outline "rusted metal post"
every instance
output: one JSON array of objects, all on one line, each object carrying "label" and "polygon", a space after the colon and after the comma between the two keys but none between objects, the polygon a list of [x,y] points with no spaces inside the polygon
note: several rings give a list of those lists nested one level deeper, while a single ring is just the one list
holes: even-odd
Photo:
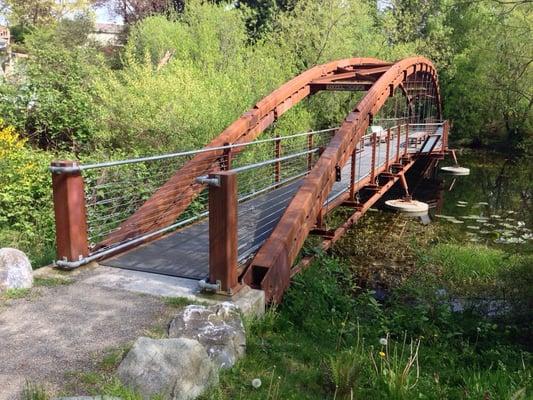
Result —
[{"label": "rusted metal post", "polygon": [[[308,151],[312,151],[310,150],[313,148],[314,140],[313,135],[312,133],[307,136],[307,143]],[[312,153],[309,153],[307,157],[307,167],[308,171],[310,171],[312,167],[313,155]]]},{"label": "rusted metal post", "polygon": [[448,145],[449,124],[446,120],[443,125],[442,144],[442,152],[443,152],[447,151]]},{"label": "rusted metal post", "polygon": [[[233,157],[232,152],[232,148],[230,147],[226,147],[223,152],[223,166],[222,170],[230,170],[232,165],[232,159]],[[231,144],[229,143],[225,143],[224,146],[228,146]]]},{"label": "rusted metal post", "polygon": [[386,144],[386,160],[385,164],[386,170],[387,172],[389,170],[390,160],[390,148],[391,132],[390,128],[387,129]]},{"label": "rusted metal post", "polygon": [[372,136],[371,143],[372,147],[371,158],[371,184],[375,184],[375,171],[376,151],[376,146],[377,134],[374,132]]},{"label": "rusted metal post", "polygon": [[351,166],[350,187],[350,200],[354,200],[355,196],[355,190],[356,170],[356,162],[357,144],[356,144],[352,153],[351,158]]},{"label": "rusted metal post", "polygon": [[[56,233],[56,255],[58,260],[69,261],[77,261],[89,255],[87,231],[86,209],[84,187],[84,182],[80,171],[53,173],[52,178],[53,197]],[[77,167],[77,163],[73,161],[52,161],[51,167]]]},{"label": "rusted metal post", "polygon": [[219,292],[224,292],[230,294],[234,293],[238,286],[237,265],[238,250],[237,227],[237,174],[231,170],[212,174],[208,177],[218,179],[218,185],[209,185],[209,282],[212,284],[219,284]]},{"label": "rusted metal post", "polygon": [[404,156],[407,156],[408,152],[409,142],[409,125],[407,122],[405,125],[405,141]]},{"label": "rusted metal post", "polygon": [[[281,178],[281,163],[282,162],[278,161],[274,164],[274,180],[276,183],[280,182]],[[274,155],[277,160],[281,157],[281,140],[280,135],[276,136],[276,140],[274,141],[275,145],[275,150]]]},{"label": "rusted metal post", "polygon": [[400,155],[401,137],[401,125],[398,125],[397,128],[397,140],[396,159],[396,163],[399,163],[400,159]]},{"label": "rusted metal post", "polygon": [[405,194],[403,198],[406,200],[411,200],[411,197],[409,191],[407,182],[405,177],[403,173],[402,174],[401,172],[400,177],[401,184]]}]

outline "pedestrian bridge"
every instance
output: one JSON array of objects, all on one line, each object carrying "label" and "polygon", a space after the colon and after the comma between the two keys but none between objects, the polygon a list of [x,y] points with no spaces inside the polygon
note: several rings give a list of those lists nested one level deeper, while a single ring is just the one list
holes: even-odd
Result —
[{"label": "pedestrian bridge", "polygon": [[[55,161],[52,165],[58,267],[71,269],[95,260],[109,266],[150,272],[199,280],[205,289],[232,295],[245,285],[264,290],[268,301],[280,301],[292,277],[306,263],[300,253],[307,238],[316,235],[320,248],[327,249],[398,181],[408,198],[410,194],[404,174],[416,163],[424,164],[422,170],[429,171],[447,152],[448,123],[442,120],[437,74],[431,62],[420,56],[392,63],[370,58],[345,59],[314,67],[291,80],[260,101],[202,149],[131,159],[85,164],[69,161]],[[339,126],[273,136],[268,127],[302,100],[317,92],[350,91],[360,100]],[[341,220],[332,217],[340,206],[352,210]]]}]

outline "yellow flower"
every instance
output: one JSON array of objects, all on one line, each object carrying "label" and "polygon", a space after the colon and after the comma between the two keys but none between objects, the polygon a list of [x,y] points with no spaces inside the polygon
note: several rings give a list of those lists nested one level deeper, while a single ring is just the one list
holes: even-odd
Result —
[{"label": "yellow flower", "polygon": [[380,350],[379,354],[382,358],[386,356],[385,352],[381,351]]}]

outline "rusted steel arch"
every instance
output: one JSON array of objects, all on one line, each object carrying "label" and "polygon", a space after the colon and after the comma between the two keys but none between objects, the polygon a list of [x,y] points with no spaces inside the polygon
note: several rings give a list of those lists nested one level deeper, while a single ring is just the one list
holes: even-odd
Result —
[{"label": "rusted steel arch", "polygon": [[[326,64],[315,66],[292,79],[258,102],[252,109],[245,113],[205,147],[218,147],[230,144],[250,142],[263,132],[279,117],[302,100],[316,92],[311,87],[312,82],[318,79],[334,80],[338,75],[347,74],[356,79],[356,75],[367,77],[374,81],[393,64],[374,58],[352,58],[334,61]],[[205,186],[195,182],[195,177],[215,171],[220,168],[217,159],[222,155],[222,151],[198,154],[181,168],[142,205],[139,209],[126,220],[114,231],[96,246],[95,250],[104,247],[147,233],[172,224],[187,208]],[[178,203],[176,200],[176,188],[182,189],[187,186],[184,200],[182,195]],[[240,151],[234,148],[234,153]]]},{"label": "rusted steel arch", "polygon": [[243,281],[254,287],[264,289],[270,301],[279,302],[289,284],[291,269],[306,238],[315,224],[319,212],[335,181],[335,169],[344,166],[354,150],[356,144],[365,133],[372,119],[400,84],[416,73],[425,73],[430,77],[437,89],[437,117],[441,119],[440,95],[438,89],[438,80],[436,71],[430,60],[422,57],[410,57],[397,62],[383,73],[352,112],[348,115],[293,198],[271,235],[260,249],[243,275]]}]

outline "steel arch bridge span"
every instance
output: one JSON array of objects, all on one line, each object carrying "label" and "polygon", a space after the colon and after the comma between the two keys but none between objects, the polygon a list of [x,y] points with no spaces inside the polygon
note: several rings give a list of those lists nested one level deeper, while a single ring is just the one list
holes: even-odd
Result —
[{"label": "steel arch bridge span", "polygon": [[[426,171],[447,153],[448,122],[442,120],[437,73],[431,61],[422,57],[411,57],[392,63],[372,58],[354,58],[335,61],[312,68],[289,81],[261,100],[203,148],[184,152],[82,165],[74,161],[54,161],[51,166],[56,222],[57,265],[68,269],[113,256],[108,265],[203,280],[204,284],[222,293],[233,294],[244,284],[264,290],[267,301],[279,302],[292,276],[299,269],[293,265],[308,235],[312,233],[322,236],[322,248],[327,248],[398,180],[409,194],[404,174],[418,160],[426,163]],[[362,91],[367,93],[339,127],[261,140],[254,140],[283,114],[304,99],[319,91]],[[327,212],[339,205],[349,206],[354,212],[341,226],[331,231],[323,222]],[[373,118],[392,121],[385,131],[375,132],[381,123],[372,124]],[[139,194],[131,190],[131,185],[140,187]],[[274,158],[263,159],[272,150]],[[373,133],[365,134],[370,125]]]},{"label": "steel arch bridge span", "polygon": [[435,91],[437,110],[437,117],[441,119],[441,101],[439,91],[437,72],[431,61],[423,57],[410,57],[383,68],[383,72],[352,112],[348,115],[291,201],[271,235],[257,253],[243,276],[244,282],[254,287],[264,289],[270,300],[276,302],[280,300],[290,281],[291,269],[305,240],[315,225],[323,204],[331,190],[336,178],[336,171],[345,165],[354,151],[357,143],[362,137],[371,123],[373,118],[383,106],[388,98],[394,96],[394,90],[399,87],[403,92],[405,83],[419,72],[430,78]]},{"label": "steel arch bridge span", "polygon": [[[348,58],[313,67],[290,80],[261,100],[251,109],[226,128],[222,133],[205,146],[208,148],[215,148],[231,144],[251,142],[276,121],[279,117],[304,99],[322,90],[369,90],[381,75],[390,69],[394,64],[374,58]],[[222,150],[198,154],[184,165],[133,214],[96,246],[94,250],[109,247],[162,228],[171,224],[183,213],[205,186],[195,182],[195,177],[218,170],[217,160],[222,154]],[[186,190],[186,201],[182,195],[176,202],[176,192]],[[233,149],[234,155],[240,149]]]}]

